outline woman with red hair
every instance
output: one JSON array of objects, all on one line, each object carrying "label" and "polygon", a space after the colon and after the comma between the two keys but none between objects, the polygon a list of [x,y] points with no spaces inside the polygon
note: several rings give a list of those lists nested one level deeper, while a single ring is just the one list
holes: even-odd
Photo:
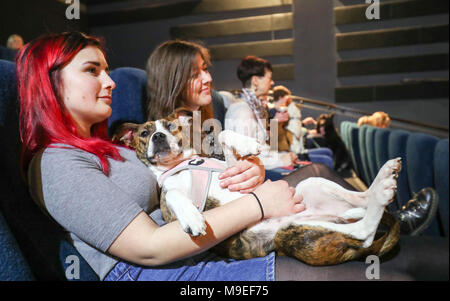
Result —
[{"label": "woman with red hair", "polygon": [[105,54],[99,39],[75,32],[41,37],[25,45],[20,51],[16,59],[16,69],[20,101],[20,131],[23,144],[22,159],[22,171],[27,177],[33,199],[55,220],[67,231],[74,245],[102,280],[274,280],[274,253],[265,257],[239,261],[225,261],[205,251],[226,238],[260,220],[262,209],[266,218],[288,215],[304,210],[300,197],[293,197],[293,192],[284,181],[273,182],[267,181],[254,191],[259,197],[262,208],[252,195],[246,195],[226,205],[203,213],[208,229],[206,235],[194,239],[184,232],[176,221],[160,227],[147,215],[159,204],[156,179],[146,166],[137,159],[134,151],[113,144],[106,135],[106,122],[111,113],[111,94],[116,85],[109,76]]}]

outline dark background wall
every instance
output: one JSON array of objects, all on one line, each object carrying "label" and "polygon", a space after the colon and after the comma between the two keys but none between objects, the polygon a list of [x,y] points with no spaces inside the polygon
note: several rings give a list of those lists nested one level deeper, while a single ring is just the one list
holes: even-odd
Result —
[{"label": "dark background wall", "polygon": [[[45,32],[59,32],[72,29],[81,30],[104,37],[107,43],[109,62],[112,68],[127,66],[145,69],[146,60],[153,49],[162,42],[177,36],[200,41],[210,48],[213,58],[212,72],[216,89],[223,90],[241,88],[235,73],[242,53],[260,55],[270,60],[278,70],[274,73],[276,84],[284,84],[297,95],[370,112],[381,110],[395,117],[413,120],[448,128],[448,0],[381,0],[380,20],[366,20],[364,0],[193,0],[88,0],[82,1],[83,8],[80,20],[66,20],[65,14],[66,5],[63,0],[46,0],[34,1],[18,0],[0,2],[1,20],[0,43],[4,44],[10,33],[19,33],[27,41]],[[316,116],[322,112],[305,107],[304,115]],[[357,116],[337,115],[337,124],[344,119],[356,120]],[[276,18],[281,14],[290,18],[290,27]],[[269,17],[270,21],[258,24],[255,17]],[[394,122],[393,127],[404,127],[404,124]],[[255,30],[266,25],[270,22],[268,29]],[[234,34],[222,33],[227,30],[235,30]]]},{"label": "dark background wall", "polygon": [[25,43],[38,36],[45,33],[55,33],[72,30],[88,31],[88,26],[86,8],[84,4],[80,8],[80,19],[67,20],[65,12],[68,6],[63,1],[53,0],[2,0],[0,3],[0,45],[5,46],[8,37],[12,34],[20,34],[23,38]]}]

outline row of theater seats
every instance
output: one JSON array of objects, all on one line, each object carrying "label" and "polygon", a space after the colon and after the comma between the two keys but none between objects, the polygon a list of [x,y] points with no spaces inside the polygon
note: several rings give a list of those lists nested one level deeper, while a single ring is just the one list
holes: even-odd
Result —
[{"label": "row of theater seats", "polygon": [[355,122],[343,121],[340,125],[340,130],[343,140],[350,152],[354,168],[359,177],[368,185],[372,182],[381,167],[387,160],[398,157],[402,157],[402,168],[398,178],[398,188],[395,202],[391,205],[391,209],[395,210],[406,204],[417,192],[426,187],[432,187],[436,189],[439,199],[439,206],[437,215],[425,233],[431,235],[448,236],[449,226],[449,200],[448,196],[449,190],[449,139],[440,139],[430,135],[395,129],[383,129],[364,125],[359,128]]}]

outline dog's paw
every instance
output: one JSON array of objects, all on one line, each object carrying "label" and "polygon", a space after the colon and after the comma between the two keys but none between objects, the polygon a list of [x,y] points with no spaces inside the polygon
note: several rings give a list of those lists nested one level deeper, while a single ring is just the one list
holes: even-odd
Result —
[{"label": "dog's paw", "polygon": [[388,178],[382,179],[376,187],[374,187],[373,192],[372,190],[373,195],[378,203],[382,206],[387,206],[393,199],[395,195],[397,188],[396,174],[391,174]]},{"label": "dog's paw", "polygon": [[240,156],[244,156],[257,155],[262,151],[262,147],[260,143],[255,139],[254,138],[246,137],[246,139],[241,139],[240,143],[239,144],[235,145],[234,149]]},{"label": "dog's paw", "polygon": [[386,162],[380,169],[369,190],[371,190],[374,186],[378,185],[381,181],[388,178],[392,176],[393,174],[395,179],[399,178],[398,177],[398,173],[400,172],[401,168],[401,159],[399,156],[398,158],[392,159]]},{"label": "dog's paw", "polygon": [[227,146],[233,150],[242,157],[252,155],[258,155],[263,149],[262,145],[255,139],[229,130],[225,130],[220,133],[218,137],[221,144]]},{"label": "dog's paw", "polygon": [[182,214],[177,217],[184,232],[185,232],[192,236],[206,235],[206,226],[203,215],[199,211],[196,207],[192,206],[184,209]]}]

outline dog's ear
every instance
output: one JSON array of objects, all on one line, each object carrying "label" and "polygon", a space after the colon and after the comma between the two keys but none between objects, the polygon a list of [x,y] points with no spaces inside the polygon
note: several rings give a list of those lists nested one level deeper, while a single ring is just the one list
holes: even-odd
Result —
[{"label": "dog's ear", "polygon": [[118,126],[114,132],[112,139],[113,141],[124,144],[127,146],[135,148],[134,147],[134,139],[137,132],[139,128],[139,124],[131,123],[124,123],[119,126]]},{"label": "dog's ear", "polygon": [[188,116],[192,117],[193,116],[193,112],[189,109],[185,107],[180,107],[176,109],[175,109],[173,113],[169,115],[167,119],[169,120],[173,120],[177,119],[181,116]]}]

